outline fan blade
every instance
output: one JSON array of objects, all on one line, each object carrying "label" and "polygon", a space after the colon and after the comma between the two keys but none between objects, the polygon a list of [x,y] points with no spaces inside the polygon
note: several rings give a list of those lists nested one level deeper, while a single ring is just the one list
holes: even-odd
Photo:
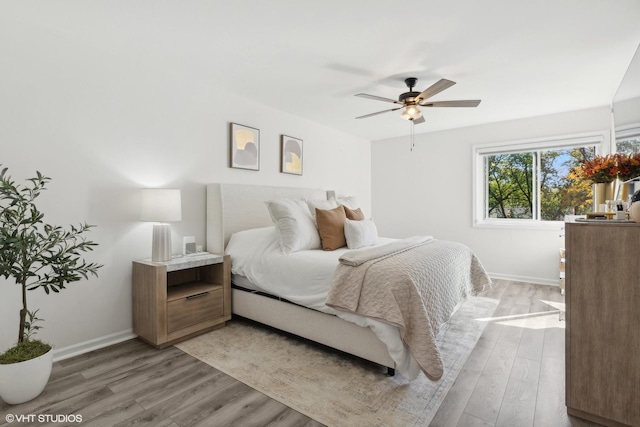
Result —
[{"label": "fan blade", "polygon": [[399,108],[395,108],[387,110],[377,112],[361,116],[357,117],[356,118],[356,119],[360,119],[369,117],[384,113],[398,110],[404,107],[397,107]]},{"label": "fan blade", "polygon": [[480,104],[481,100],[459,100],[455,101],[445,101],[427,102],[423,104],[419,104],[420,106],[427,107],[476,107]]},{"label": "fan blade", "polygon": [[398,101],[393,99],[372,95],[361,93],[354,95],[356,96],[370,99],[388,102],[400,104],[403,104]]},{"label": "fan blade", "polygon": [[415,125],[420,124],[425,122],[424,116],[420,116],[419,118],[413,120],[413,124]]},{"label": "fan blade", "polygon": [[432,85],[422,92],[416,98],[416,102],[419,102],[421,100],[425,100],[456,84],[455,82],[446,79],[442,79]]}]

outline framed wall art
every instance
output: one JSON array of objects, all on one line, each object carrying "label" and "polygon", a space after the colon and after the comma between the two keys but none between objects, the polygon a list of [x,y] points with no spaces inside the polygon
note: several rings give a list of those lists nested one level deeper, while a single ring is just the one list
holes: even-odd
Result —
[{"label": "framed wall art", "polygon": [[260,157],[260,133],[259,129],[235,123],[230,123],[230,167],[235,168],[253,170],[259,171]]},{"label": "framed wall art", "polygon": [[302,175],[303,169],[303,140],[285,135],[281,135],[281,172],[296,175]]}]

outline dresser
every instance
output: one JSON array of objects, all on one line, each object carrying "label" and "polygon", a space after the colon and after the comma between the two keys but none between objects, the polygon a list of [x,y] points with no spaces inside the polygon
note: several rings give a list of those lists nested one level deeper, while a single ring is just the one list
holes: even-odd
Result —
[{"label": "dresser", "polygon": [[640,224],[624,222],[591,222],[567,223],[565,236],[566,258],[566,403],[569,414],[609,426],[640,426]]}]

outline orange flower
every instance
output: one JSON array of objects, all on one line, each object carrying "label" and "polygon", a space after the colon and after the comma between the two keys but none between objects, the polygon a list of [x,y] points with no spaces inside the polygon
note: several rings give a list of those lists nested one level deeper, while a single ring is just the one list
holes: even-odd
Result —
[{"label": "orange flower", "polygon": [[586,159],[581,161],[581,166],[575,169],[576,175],[581,178],[592,182],[593,183],[608,183],[614,181],[618,174],[616,167],[616,155],[606,155],[604,156],[596,156],[592,159]]},{"label": "orange flower", "polygon": [[640,153],[629,154],[629,155],[620,153],[615,155],[616,157],[615,171],[617,176],[623,181],[640,176]]}]

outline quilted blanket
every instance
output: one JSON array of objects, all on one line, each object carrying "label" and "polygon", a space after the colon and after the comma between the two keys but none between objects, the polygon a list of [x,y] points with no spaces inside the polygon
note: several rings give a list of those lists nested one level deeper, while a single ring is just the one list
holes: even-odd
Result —
[{"label": "quilted blanket", "polygon": [[436,343],[436,337],[441,325],[449,319],[457,305],[468,296],[472,295],[490,285],[491,281],[480,262],[468,247],[459,243],[425,238],[423,243],[409,245],[405,248],[393,251],[383,256],[377,256],[356,266],[340,263],[335,271],[331,287],[327,297],[327,305],[336,309],[374,318],[398,326],[403,341],[427,377],[434,381],[440,379],[443,373],[443,365]]}]

